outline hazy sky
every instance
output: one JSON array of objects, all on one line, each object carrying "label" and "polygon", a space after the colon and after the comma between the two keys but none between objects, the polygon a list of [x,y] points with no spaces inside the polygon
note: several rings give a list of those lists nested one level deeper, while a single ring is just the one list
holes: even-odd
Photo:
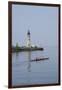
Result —
[{"label": "hazy sky", "polygon": [[27,33],[28,29],[30,30],[31,34],[31,41],[33,45],[37,44],[35,45],[46,46],[56,46],[58,42],[57,39],[58,41],[58,7],[52,7],[40,6],[36,6],[20,5],[12,5],[12,45],[16,45],[17,41],[19,44],[20,45],[26,45],[27,39]]}]

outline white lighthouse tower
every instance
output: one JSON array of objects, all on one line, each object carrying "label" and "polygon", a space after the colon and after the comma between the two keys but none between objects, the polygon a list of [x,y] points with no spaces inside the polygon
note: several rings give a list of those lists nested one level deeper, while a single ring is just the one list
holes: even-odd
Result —
[{"label": "white lighthouse tower", "polygon": [[27,36],[27,47],[31,47],[31,38],[30,31],[28,29]]}]

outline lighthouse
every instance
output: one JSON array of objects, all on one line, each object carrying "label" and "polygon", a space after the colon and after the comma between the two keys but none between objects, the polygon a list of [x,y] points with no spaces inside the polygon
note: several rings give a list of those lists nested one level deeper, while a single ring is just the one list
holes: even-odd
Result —
[{"label": "lighthouse", "polygon": [[30,30],[28,30],[27,35],[27,47],[29,47],[30,49],[31,45],[31,39]]}]

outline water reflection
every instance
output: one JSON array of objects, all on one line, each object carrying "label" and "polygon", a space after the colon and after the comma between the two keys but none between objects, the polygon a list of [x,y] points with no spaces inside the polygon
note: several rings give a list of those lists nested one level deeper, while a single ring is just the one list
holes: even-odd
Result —
[{"label": "water reflection", "polygon": [[27,54],[28,64],[27,68],[28,72],[31,72],[31,65],[30,61],[31,59],[31,51],[28,51]]},{"label": "water reflection", "polygon": [[[58,67],[58,60],[57,55],[56,51],[57,53],[57,48],[47,48],[47,50],[42,51],[44,52],[39,51],[35,51],[27,52],[28,51],[24,52],[14,53],[12,55],[12,85],[15,85],[13,86],[18,85],[23,85],[21,84],[25,85],[28,84],[26,85],[31,84],[39,84],[40,83],[41,84],[54,83],[52,82],[57,83],[58,81],[58,69],[57,71]],[[43,60],[38,62],[34,61],[36,62],[32,62],[29,60],[33,60],[37,58],[37,57],[40,58],[49,57],[49,60]]]},{"label": "water reflection", "polygon": [[[31,72],[31,61],[30,63],[31,57],[31,53],[33,52],[30,51],[26,51],[28,52],[24,52],[24,53],[25,57],[26,60],[22,60],[25,59],[23,58],[19,61],[21,61],[20,65],[21,64],[22,67],[24,63],[25,64],[27,65],[27,71],[30,72]],[[22,57],[20,54],[20,52],[16,52],[15,54],[17,63],[19,59],[19,57]],[[23,53],[23,52],[21,53],[22,55]]]},{"label": "water reflection", "polygon": [[19,56],[19,52],[14,53],[16,54],[16,60],[18,60]]}]

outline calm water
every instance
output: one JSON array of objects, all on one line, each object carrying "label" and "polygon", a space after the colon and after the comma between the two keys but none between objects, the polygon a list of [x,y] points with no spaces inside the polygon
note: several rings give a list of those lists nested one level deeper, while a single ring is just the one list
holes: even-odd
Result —
[{"label": "calm water", "polygon": [[[54,83],[58,83],[58,58],[57,49],[53,47],[51,48],[52,47],[48,48],[47,48],[43,51],[39,51],[25,52],[13,53],[12,56],[12,85],[20,85],[35,84],[48,84],[52,83],[50,84]],[[30,60],[37,58],[42,58],[43,57],[49,57],[49,59],[47,60],[35,62],[30,62]]]}]

